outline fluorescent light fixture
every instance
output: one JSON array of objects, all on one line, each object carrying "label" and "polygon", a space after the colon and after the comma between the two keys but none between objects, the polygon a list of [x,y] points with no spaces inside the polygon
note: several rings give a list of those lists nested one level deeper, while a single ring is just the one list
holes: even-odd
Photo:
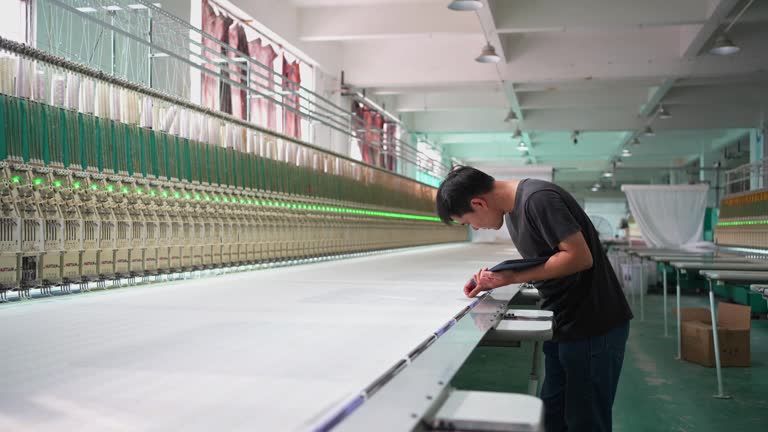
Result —
[{"label": "fluorescent light fixture", "polygon": [[492,45],[488,44],[483,47],[480,55],[474,60],[480,63],[497,63],[502,59],[496,53],[495,49]]},{"label": "fluorescent light fixture", "polygon": [[655,132],[653,130],[650,126],[646,126],[644,133],[645,136],[655,136]]},{"label": "fluorescent light fixture", "polygon": [[91,7],[79,7],[75,9],[77,10],[85,13],[93,13],[98,11],[95,8]]},{"label": "fluorescent light fixture", "polygon": [[148,9],[148,7],[144,5],[140,4],[130,4],[126,6],[128,7],[128,8],[136,10],[143,9]]},{"label": "fluorescent light fixture", "polygon": [[108,6],[104,6],[103,8],[109,11],[119,11],[123,10],[120,6],[116,5],[112,5]]},{"label": "fluorescent light fixture", "polygon": [[157,52],[159,53],[154,53],[150,54],[150,57],[153,58],[169,57],[169,54],[161,52]]},{"label": "fluorescent light fixture", "polygon": [[662,119],[667,119],[671,118],[671,113],[662,105],[660,105],[657,112],[659,118]]},{"label": "fluorescent light fixture", "polygon": [[613,177],[613,173],[611,172],[604,172],[603,174],[603,178],[604,177],[608,178]]},{"label": "fluorescent light fixture", "polygon": [[449,9],[456,11],[477,11],[483,7],[482,1],[478,0],[453,0],[448,6]]},{"label": "fluorescent light fixture", "polygon": [[734,44],[732,40],[725,34],[721,34],[717,39],[709,51],[711,54],[724,56],[727,55],[732,55],[738,53],[741,48]]}]

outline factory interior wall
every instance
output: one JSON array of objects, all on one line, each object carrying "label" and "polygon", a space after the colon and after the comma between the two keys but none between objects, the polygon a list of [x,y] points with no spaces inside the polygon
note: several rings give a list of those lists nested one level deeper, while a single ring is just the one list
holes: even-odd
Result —
[{"label": "factory interior wall", "polygon": [[621,219],[626,218],[628,213],[626,199],[622,198],[585,198],[584,201],[583,206],[586,213],[591,216],[599,216],[609,221],[613,229],[613,233],[617,233],[619,229]]}]

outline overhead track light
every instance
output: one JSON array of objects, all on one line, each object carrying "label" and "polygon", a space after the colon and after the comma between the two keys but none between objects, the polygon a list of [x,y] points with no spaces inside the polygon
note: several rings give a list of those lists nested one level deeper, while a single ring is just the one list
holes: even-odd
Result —
[{"label": "overhead track light", "polygon": [[483,7],[482,1],[478,0],[453,0],[448,6],[449,9],[456,11],[477,11]]},{"label": "overhead track light", "polygon": [[658,109],[657,114],[660,119],[667,119],[671,118],[671,113],[662,105],[660,105]]},{"label": "overhead track light", "polygon": [[504,120],[505,122],[509,122],[513,121],[518,120],[518,117],[514,109],[510,109],[509,112]]},{"label": "overhead track light", "polygon": [[502,59],[497,54],[494,47],[488,43],[483,48],[480,55],[474,60],[480,63],[497,63]]},{"label": "overhead track light", "polygon": [[718,37],[713,45],[709,51],[711,54],[724,56],[727,55],[732,55],[740,51],[740,47],[735,44],[727,35],[723,34]]},{"label": "overhead track light", "polygon": [[645,130],[644,131],[644,135],[650,137],[655,136],[655,132],[653,130],[650,126],[646,126]]}]

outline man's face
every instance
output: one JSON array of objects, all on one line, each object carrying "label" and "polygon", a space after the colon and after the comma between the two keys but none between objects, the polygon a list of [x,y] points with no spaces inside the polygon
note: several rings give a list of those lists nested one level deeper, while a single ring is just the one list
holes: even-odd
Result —
[{"label": "man's face", "polygon": [[492,229],[497,230],[501,228],[503,224],[503,213],[489,208],[486,200],[481,198],[476,198],[471,201],[473,211],[460,216],[453,216],[452,219],[457,223],[466,226],[471,226],[474,230],[485,229]]}]

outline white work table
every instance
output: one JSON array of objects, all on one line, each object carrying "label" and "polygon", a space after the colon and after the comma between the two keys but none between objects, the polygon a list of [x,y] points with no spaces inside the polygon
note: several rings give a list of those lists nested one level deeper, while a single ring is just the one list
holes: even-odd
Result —
[{"label": "white work table", "polygon": [[[480,268],[519,256],[512,249],[496,246],[462,244],[421,248],[378,256],[101,291],[0,305],[2,321],[3,372],[0,376],[0,430],[77,431],[134,430],[151,431],[182,430],[255,430],[288,431],[309,429],[361,391],[475,301],[462,295],[463,283]],[[465,327],[474,328],[471,316],[458,321]],[[506,301],[517,292],[515,287],[506,289]]]}]

